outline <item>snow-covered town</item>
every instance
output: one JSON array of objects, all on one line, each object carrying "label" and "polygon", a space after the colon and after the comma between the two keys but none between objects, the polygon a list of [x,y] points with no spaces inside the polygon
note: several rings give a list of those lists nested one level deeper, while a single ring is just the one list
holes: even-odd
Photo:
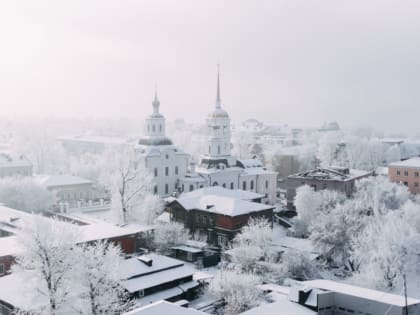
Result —
[{"label": "snow-covered town", "polygon": [[261,2],[252,0],[226,2],[203,0],[120,2],[109,0],[72,3],[24,0],[0,5],[0,38],[4,38],[0,52],[0,145],[0,315],[117,315],[353,315],[420,315],[420,166],[419,91],[415,84],[420,77],[418,38],[420,27],[420,4],[385,1],[340,3],[328,0],[315,3],[287,0]]}]

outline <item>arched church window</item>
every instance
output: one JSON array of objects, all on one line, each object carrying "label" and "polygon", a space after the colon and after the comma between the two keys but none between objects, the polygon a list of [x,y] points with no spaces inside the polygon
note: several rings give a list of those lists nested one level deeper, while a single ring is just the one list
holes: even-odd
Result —
[{"label": "arched church window", "polygon": [[179,169],[177,165],[175,168],[175,175],[178,175]]},{"label": "arched church window", "polygon": [[231,182],[230,187],[231,190],[235,189],[234,188],[234,184],[235,183]]},{"label": "arched church window", "polygon": [[218,186],[218,182],[214,182],[213,185],[214,186]]},{"label": "arched church window", "polygon": [[242,189],[245,190],[247,189],[246,181],[245,180],[242,184]]},{"label": "arched church window", "polygon": [[255,181],[251,180],[250,185],[250,189],[253,190],[254,188],[254,182]]},{"label": "arched church window", "polygon": [[217,151],[218,151],[218,155],[222,154],[221,153],[221,149],[219,145]]},{"label": "arched church window", "polygon": [[155,132],[155,125],[152,126],[152,131]]},{"label": "arched church window", "polygon": [[226,184],[224,182],[222,185],[223,188],[226,188]]},{"label": "arched church window", "polygon": [[161,133],[162,129],[162,125],[159,125],[159,130]]}]

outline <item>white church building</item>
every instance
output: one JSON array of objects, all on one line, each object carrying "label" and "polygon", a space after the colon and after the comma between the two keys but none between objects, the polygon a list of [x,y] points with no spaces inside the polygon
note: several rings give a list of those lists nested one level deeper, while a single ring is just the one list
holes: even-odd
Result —
[{"label": "white church building", "polygon": [[171,195],[173,192],[178,191],[178,184],[179,178],[184,177],[187,172],[189,159],[189,155],[178,148],[172,142],[166,135],[165,130],[165,117],[159,112],[160,104],[156,92],[152,103],[153,107],[153,112],[146,120],[146,136],[140,138],[135,147],[135,152],[138,157],[144,159],[146,166],[154,176],[155,182],[154,193],[164,197]]},{"label": "white church building", "polygon": [[220,77],[218,72],[217,81],[217,92],[215,108],[208,114],[206,122],[208,129],[208,150],[206,154],[200,156],[200,160],[197,166],[194,165],[185,176],[180,177],[179,182],[179,190],[187,192],[207,186],[220,186],[229,189],[239,189],[253,192],[265,195],[265,202],[271,204],[276,204],[276,198],[277,173],[267,170],[258,159],[254,159],[240,160],[231,155],[232,144],[231,143],[231,132],[230,119],[228,114],[222,107],[220,93]]}]

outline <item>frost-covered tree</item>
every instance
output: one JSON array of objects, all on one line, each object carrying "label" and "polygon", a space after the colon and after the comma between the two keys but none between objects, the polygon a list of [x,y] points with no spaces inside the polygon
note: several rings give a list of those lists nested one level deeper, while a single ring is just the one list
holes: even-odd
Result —
[{"label": "frost-covered tree", "polygon": [[255,268],[257,261],[262,260],[268,260],[270,255],[269,253],[272,243],[272,225],[267,219],[255,218],[251,218],[246,226],[244,226],[239,234],[234,239],[232,243],[232,247],[229,252],[232,262],[238,266],[243,270],[247,272]]},{"label": "frost-covered tree", "polygon": [[225,303],[224,310],[224,314],[229,315],[235,315],[243,312],[251,308],[258,306],[262,300],[260,291],[257,287],[261,280],[255,275],[250,273],[241,273],[229,270],[220,270],[214,277],[210,286],[210,291],[215,297],[224,301]]},{"label": "frost-covered tree", "polygon": [[297,280],[303,281],[313,279],[319,277],[319,272],[315,262],[310,260],[309,253],[305,253],[300,251],[292,250],[288,250],[283,253],[280,266],[282,271],[282,276],[285,278],[291,278]]},{"label": "frost-covered tree", "polygon": [[48,303],[44,312],[51,315],[60,314],[67,301],[69,296],[74,290],[74,285],[73,281],[74,271],[78,258],[75,254],[75,245],[77,241],[77,237],[76,232],[59,221],[47,219],[40,216],[34,216],[33,220],[21,223],[17,238],[22,250],[16,255],[16,263],[14,266],[14,272],[21,272],[30,277],[38,284],[39,292],[46,295]]},{"label": "frost-covered tree", "polygon": [[342,136],[341,132],[328,132],[319,139],[318,145],[317,158],[321,161],[321,166],[328,167],[333,165],[337,165],[337,159],[340,147],[339,145],[341,142]]},{"label": "frost-covered tree", "polygon": [[0,179],[0,202],[9,207],[28,212],[33,212],[37,213],[49,210],[54,203],[55,199],[53,194],[37,182],[37,181],[30,177],[8,177]]},{"label": "frost-covered tree", "polygon": [[170,222],[165,224],[161,224],[157,226],[154,232],[154,242],[157,248],[163,252],[167,252],[171,247],[185,243],[189,238],[189,232],[182,224],[175,222]]},{"label": "frost-covered tree", "polygon": [[315,220],[318,220],[318,217],[322,212],[327,213],[338,204],[344,202],[345,198],[345,195],[339,192],[328,190],[324,190],[316,192],[309,186],[305,185],[298,188],[296,194],[294,203],[297,211],[297,218],[294,219],[295,235],[303,237],[308,237]]},{"label": "frost-covered tree", "polygon": [[120,266],[123,259],[120,248],[109,243],[101,242],[97,242],[93,244],[85,245],[78,249],[78,263],[76,271],[77,281],[83,289],[81,298],[83,306],[79,313],[93,315],[119,314],[127,310],[129,303],[128,297],[125,291],[118,283],[120,279],[119,277]]},{"label": "frost-covered tree", "polygon": [[383,217],[371,222],[356,239],[353,254],[355,260],[359,261],[360,265],[360,273],[354,277],[362,282],[369,287],[393,291],[396,287],[400,287],[403,274],[415,271],[420,261],[419,257],[420,249],[420,236],[415,227],[404,219],[401,211],[397,211],[389,213]]},{"label": "frost-covered tree", "polygon": [[111,193],[112,197],[112,207],[120,217],[122,222],[126,223],[130,221],[141,222],[143,218],[150,217],[148,212],[155,213],[161,210],[155,207],[161,207],[160,203],[152,203],[152,198],[147,198],[148,208],[144,208],[145,200],[152,192],[154,183],[152,174],[145,166],[144,161],[135,156],[133,149],[128,148],[119,151],[108,149],[104,156],[104,164],[107,169],[107,173],[103,174],[101,181],[108,189]]}]

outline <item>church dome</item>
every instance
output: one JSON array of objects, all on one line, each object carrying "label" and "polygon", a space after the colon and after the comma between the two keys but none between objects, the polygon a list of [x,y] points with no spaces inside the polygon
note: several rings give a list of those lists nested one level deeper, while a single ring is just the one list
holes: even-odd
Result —
[{"label": "church dome", "polygon": [[227,112],[221,108],[215,108],[213,111],[208,114],[208,118],[229,118],[229,116]]}]

